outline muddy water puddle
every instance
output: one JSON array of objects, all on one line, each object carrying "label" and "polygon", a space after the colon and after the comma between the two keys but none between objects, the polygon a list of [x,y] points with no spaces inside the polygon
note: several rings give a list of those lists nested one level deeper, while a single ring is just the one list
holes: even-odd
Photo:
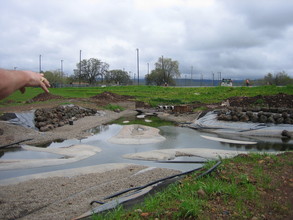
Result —
[{"label": "muddy water puddle", "polygon": [[[218,135],[200,132],[189,128],[172,126],[165,126],[159,127],[160,131],[160,134],[166,138],[166,140],[162,142],[150,144],[134,144],[130,145],[120,144],[113,144],[107,141],[114,136],[122,129],[122,125],[116,124],[104,125],[91,130],[93,135],[80,140],[77,139],[61,140],[40,147],[47,147],[52,148],[61,147],[65,147],[73,145],[83,144],[96,146],[102,149],[102,151],[90,157],[77,162],[55,166],[42,167],[27,169],[3,171],[0,172],[0,179],[2,179],[24,175],[73,168],[111,163],[131,163],[155,167],[175,169],[185,171],[196,168],[203,164],[189,163],[162,163],[151,161],[126,159],[122,157],[125,154],[129,154],[155,150],[189,148],[198,148],[217,149],[241,151],[245,150],[255,152],[281,151],[293,149],[293,145],[292,140],[286,143],[280,139],[262,139],[264,140],[250,138],[230,137],[231,139],[251,141],[257,141],[258,143],[254,145],[232,144],[211,140],[202,137],[201,135],[206,135],[215,137],[219,137]],[[5,152],[0,159],[27,159],[54,158],[60,158],[60,155],[56,155],[48,153],[26,151]],[[203,161],[203,158],[197,157],[182,157],[174,159],[178,161]]]}]

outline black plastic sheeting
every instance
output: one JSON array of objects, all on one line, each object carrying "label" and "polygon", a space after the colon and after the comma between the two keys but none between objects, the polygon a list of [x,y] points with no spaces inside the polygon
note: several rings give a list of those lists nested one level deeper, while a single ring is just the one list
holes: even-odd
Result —
[{"label": "black plastic sheeting", "polygon": [[20,125],[24,127],[35,129],[36,129],[34,122],[34,110],[31,110],[33,111],[18,113],[13,113],[16,117],[9,119],[8,122],[12,124]]},{"label": "black plastic sheeting", "polygon": [[[104,203],[100,201],[93,201],[89,204],[97,203],[102,205],[97,207],[92,210],[87,212],[80,216],[74,219],[83,219],[88,217],[95,213],[100,213],[111,210],[118,206],[123,204],[123,206],[128,207],[141,201],[144,196],[155,191],[158,191],[159,188],[162,188],[169,184],[181,179],[179,178],[185,175],[190,174],[198,170],[202,169],[202,167],[201,167],[186,172],[160,179],[142,186],[130,188],[114,194],[106,197],[103,199],[108,199],[113,198],[128,192],[133,191],[135,191],[126,196],[118,198],[106,203]],[[203,173],[196,177],[196,179],[198,179],[204,177],[204,176],[209,174],[215,170],[222,162],[218,161],[215,165]]]}]

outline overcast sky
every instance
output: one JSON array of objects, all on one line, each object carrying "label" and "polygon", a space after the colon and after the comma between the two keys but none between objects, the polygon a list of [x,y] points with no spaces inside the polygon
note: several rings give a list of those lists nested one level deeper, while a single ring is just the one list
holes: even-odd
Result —
[{"label": "overcast sky", "polygon": [[211,78],[213,71],[218,78],[218,72],[222,72],[222,77],[237,79],[251,78],[249,79],[261,78],[269,72],[274,73],[284,71],[293,78],[293,0],[0,0],[0,67],[8,69],[27,69],[35,71],[39,71],[39,54],[42,61],[42,71],[61,69],[61,60],[63,60],[64,73],[71,74],[79,61],[80,51],[82,59],[97,58],[109,64],[111,69],[123,69],[131,73],[131,78],[137,71],[137,47],[139,51],[140,75],[141,79],[148,71],[147,62],[151,71],[154,67],[154,63],[162,56],[178,61],[182,77],[189,77],[193,73],[192,78],[199,79],[201,74],[206,78]]}]

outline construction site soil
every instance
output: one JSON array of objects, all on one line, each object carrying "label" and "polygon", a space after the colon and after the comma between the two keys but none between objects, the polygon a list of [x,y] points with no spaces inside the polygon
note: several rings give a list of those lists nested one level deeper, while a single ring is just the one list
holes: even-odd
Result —
[{"label": "construction site soil", "polygon": [[289,95],[280,93],[275,95],[264,96],[260,95],[252,97],[232,97],[228,99],[230,106],[238,107],[257,106],[263,106],[273,108],[293,108],[293,95]]},{"label": "construction site soil", "polygon": [[[64,178],[50,178],[43,180],[34,180],[33,185],[32,182],[26,182],[13,185],[0,187],[0,199],[1,219],[15,219],[19,218],[28,219],[70,219],[89,208],[88,201],[95,198],[100,198],[104,195],[108,195],[127,188],[131,185],[133,186],[144,184],[149,181],[156,179],[157,176],[166,176],[171,175],[174,171],[157,169],[152,172],[145,172],[137,182],[136,180],[128,181],[129,174],[144,168],[135,166],[117,170],[110,171],[102,174],[88,175],[86,179],[88,183],[101,180],[107,177],[112,177],[111,182],[114,186],[107,187],[106,181],[102,192],[91,192],[92,199],[88,194],[85,198],[79,198],[76,203],[74,199],[69,200],[70,197],[58,198],[53,195],[57,195],[61,192],[67,192],[71,195],[77,195],[84,191],[83,184],[78,182],[85,179],[84,176],[78,176],[74,181],[79,185],[72,188],[69,183],[73,183],[72,179]],[[122,96],[107,92],[88,98],[65,98],[45,93],[39,95],[30,100],[26,104],[14,106],[4,106],[0,107],[0,113],[15,112],[20,112],[42,108],[49,108],[57,106],[63,103],[71,103],[83,107],[101,110],[105,105],[112,104],[123,106],[126,110],[122,112],[107,112],[107,117],[95,119],[90,116],[79,119],[76,124],[70,127],[70,134],[68,131],[67,125],[53,130],[46,134],[46,138],[35,140],[34,142],[26,142],[35,144],[59,137],[67,138],[78,137],[85,135],[84,131],[99,124],[106,123],[128,114],[134,114],[136,108],[150,107],[142,102],[136,102],[133,97],[127,96]],[[293,168],[291,163],[289,168],[276,170],[270,177],[273,184],[283,182],[276,192],[267,193],[264,202],[269,203],[269,201],[276,202],[282,206],[283,203],[290,203],[292,208],[293,188]],[[250,106],[288,108],[293,108],[293,95],[278,94],[276,95],[248,97],[232,97],[227,100],[230,106],[238,106],[236,107]],[[0,123],[1,132],[0,137],[1,145],[9,144],[24,138],[37,137],[37,132],[29,130],[19,126],[12,126],[5,123]],[[253,219],[292,219],[292,211],[288,211],[273,215],[269,204],[266,209],[258,210],[258,207],[250,207],[254,209],[255,216]],[[229,219],[231,216],[218,215],[219,207],[216,199],[210,201],[209,215],[216,219]],[[165,119],[181,121],[189,121],[194,120],[194,113],[183,113],[174,117],[174,114],[166,114]],[[196,106],[202,106],[210,109],[223,108],[222,103],[208,104],[200,103],[196,103]],[[220,203],[221,210],[229,210],[229,204]],[[244,175],[247,169],[241,169]],[[80,203],[84,199],[87,205]],[[195,108],[195,103],[190,105]],[[262,163],[265,169],[266,163]],[[57,200],[64,203],[56,203]],[[119,178],[115,179],[116,174]],[[53,201],[49,201],[51,197]],[[55,213],[53,217],[51,213]]]}]

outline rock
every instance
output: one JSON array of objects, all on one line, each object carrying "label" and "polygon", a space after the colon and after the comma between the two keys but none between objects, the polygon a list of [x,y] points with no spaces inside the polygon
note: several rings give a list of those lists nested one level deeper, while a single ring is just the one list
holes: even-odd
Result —
[{"label": "rock", "polygon": [[277,119],[276,122],[278,124],[282,124],[284,121],[285,120],[281,117]]},{"label": "rock", "polygon": [[263,111],[259,111],[257,114],[257,115],[259,118],[263,115]]},{"label": "rock", "polygon": [[69,120],[73,121],[86,116],[94,115],[96,114],[96,110],[90,109],[80,108],[77,106],[57,106],[59,107],[44,109],[37,109],[35,112],[35,125],[40,131],[44,132],[52,129],[56,127],[60,127],[66,125],[64,124],[68,124]]},{"label": "rock", "polygon": [[283,137],[291,138],[292,137],[290,133],[286,130],[283,130],[281,134]]},{"label": "rock", "polygon": [[289,118],[285,118],[284,121],[285,124],[292,124],[292,120]]},{"label": "rock", "polygon": [[61,121],[61,122],[58,123],[58,127],[61,127],[65,125],[65,123]]},{"label": "rock", "polygon": [[248,122],[249,121],[249,117],[247,115],[243,115],[240,117],[240,121],[243,122]]},{"label": "rock", "polygon": [[224,109],[218,110],[217,115],[217,119],[219,120],[230,121],[238,121],[247,122],[251,121],[255,123],[264,123],[283,124],[281,123],[289,124],[293,124],[293,110],[291,109],[281,109],[259,108],[243,108],[229,107]]},{"label": "rock", "polygon": [[247,111],[246,114],[249,118],[252,118],[253,114],[253,112],[251,111]]},{"label": "rock", "polygon": [[17,118],[17,117],[15,113],[2,113],[4,114],[0,115],[0,120],[6,121]]},{"label": "rock", "polygon": [[284,119],[289,118],[289,116],[287,112],[283,112],[282,115],[282,116]]},{"label": "rock", "polygon": [[38,129],[39,128],[43,127],[47,125],[47,123],[43,121],[39,121],[41,122],[36,122],[35,125]]},{"label": "rock", "polygon": [[45,132],[51,130],[50,128],[52,127],[48,125],[41,127],[38,129],[42,132]]},{"label": "rock", "polygon": [[252,117],[251,121],[254,122],[258,122],[258,117],[255,113]]},{"label": "rock", "polygon": [[275,121],[273,117],[274,116],[270,116],[267,120],[268,123],[275,123]]},{"label": "rock", "polygon": [[204,190],[200,189],[197,191],[197,193],[198,197],[202,198],[206,197],[206,194]]},{"label": "rock", "polygon": [[259,121],[261,123],[266,123],[267,121],[267,117],[266,116],[262,114],[261,116],[260,114]]},{"label": "rock", "polygon": [[277,120],[282,117],[281,116],[280,114],[274,114],[273,118],[276,120]]}]

